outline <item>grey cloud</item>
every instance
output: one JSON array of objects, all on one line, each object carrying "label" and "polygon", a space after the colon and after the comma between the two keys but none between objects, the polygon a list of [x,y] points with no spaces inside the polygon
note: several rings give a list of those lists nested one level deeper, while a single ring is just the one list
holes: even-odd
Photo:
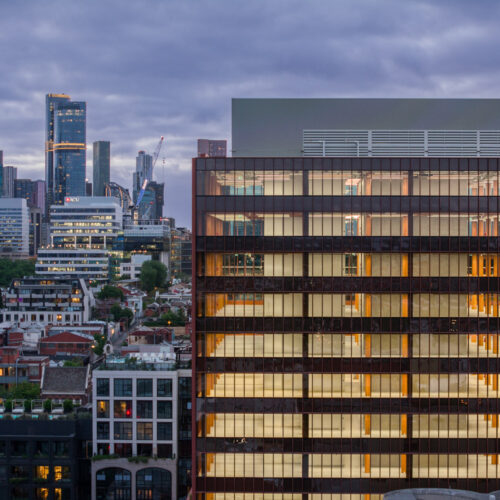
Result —
[{"label": "grey cloud", "polygon": [[[457,0],[426,1],[366,0],[257,0],[249,2],[226,0],[169,0],[68,2],[60,0],[37,2],[0,2],[0,47],[2,74],[0,80],[0,149],[4,150],[6,162],[18,165],[21,176],[43,177],[44,93],[67,92],[76,100],[88,101],[88,142],[111,139],[114,164],[112,178],[129,187],[138,148],[153,149],[160,135],[167,136],[166,147],[157,164],[161,167],[165,155],[166,211],[184,225],[190,225],[191,157],[195,155],[197,137],[229,138],[231,97],[406,96],[429,97],[498,96],[498,17],[500,6],[496,0],[476,2]],[[91,153],[89,149],[88,160],[90,178]],[[158,178],[162,181],[162,168],[158,168]]]}]

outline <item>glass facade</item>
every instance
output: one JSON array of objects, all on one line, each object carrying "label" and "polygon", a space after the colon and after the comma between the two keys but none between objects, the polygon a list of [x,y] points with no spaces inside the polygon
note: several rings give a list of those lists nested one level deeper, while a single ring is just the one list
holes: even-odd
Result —
[{"label": "glass facade", "polygon": [[86,102],[72,102],[69,96],[62,94],[47,94],[46,99],[46,172],[47,205],[62,204],[66,196],[86,196],[85,181],[86,163]]},{"label": "glass facade", "polygon": [[194,159],[194,359],[194,485],[198,500],[239,499],[321,500],[374,500],[387,491],[409,488],[445,487],[486,492],[500,489],[499,392],[500,277],[499,200],[500,162],[494,158],[218,158]]}]

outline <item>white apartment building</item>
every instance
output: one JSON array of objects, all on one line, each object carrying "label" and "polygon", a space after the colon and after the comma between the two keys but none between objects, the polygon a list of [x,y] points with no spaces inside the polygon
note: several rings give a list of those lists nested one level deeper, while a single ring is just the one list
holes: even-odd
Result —
[{"label": "white apartment building", "polygon": [[94,298],[91,291],[87,287],[83,279],[77,279],[66,276],[56,276],[50,277],[34,276],[13,280],[5,295],[5,303],[4,308],[0,310],[0,321],[14,322],[21,324],[36,323],[42,325],[78,325],[88,322],[91,316],[91,309],[94,304]]},{"label": "white apartment building", "polygon": [[119,200],[113,197],[66,197],[64,205],[55,205],[51,207],[50,216],[50,246],[46,248],[39,248],[36,269],[37,274],[45,275],[62,274],[89,280],[104,281],[108,280],[110,268],[109,261],[109,253],[118,234],[122,230],[123,215]]},{"label": "white apartment building", "polygon": [[[180,467],[183,475],[187,474],[180,464],[178,444],[180,439],[191,438],[182,434],[182,420],[178,418],[183,411],[181,401],[188,399],[187,408],[190,412],[190,388],[191,376],[190,363],[180,366],[170,348],[166,347],[161,351],[129,354],[129,357],[111,357],[93,372],[93,450],[94,458],[92,462],[92,498],[115,498],[118,493],[129,499],[152,498],[177,498],[177,478]],[[190,422],[185,427],[190,431]],[[116,490],[118,482],[120,491]]]},{"label": "white apartment building", "polygon": [[123,276],[127,275],[130,276],[130,279],[139,279],[142,266],[145,262],[151,260],[152,256],[148,254],[132,254],[130,262],[125,262],[120,264],[120,275]]},{"label": "white apartment building", "polygon": [[29,254],[29,210],[26,200],[21,198],[0,198],[0,255],[5,256],[18,257],[27,257]]}]

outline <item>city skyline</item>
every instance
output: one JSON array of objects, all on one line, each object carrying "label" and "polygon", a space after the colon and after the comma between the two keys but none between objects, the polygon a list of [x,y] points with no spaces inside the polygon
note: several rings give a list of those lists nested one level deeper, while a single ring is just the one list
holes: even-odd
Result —
[{"label": "city skyline", "polygon": [[[325,97],[346,96],[487,97],[497,95],[496,17],[499,7],[495,2],[468,3],[460,2],[360,2],[355,10],[350,2],[294,2],[277,1],[236,6],[226,1],[209,6],[198,2],[191,7],[182,2],[150,3],[147,8],[133,3],[104,2],[92,10],[73,3],[60,10],[58,1],[26,4],[22,17],[16,4],[4,2],[0,8],[1,46],[6,72],[1,85],[0,114],[0,135],[5,164],[19,167],[23,178],[43,178],[44,95],[50,92],[64,92],[88,103],[87,144],[100,139],[112,142],[112,181],[130,188],[137,150],[152,152],[160,136],[165,134],[165,145],[157,166],[158,182],[163,182],[162,166],[165,157],[165,206],[181,225],[190,225],[190,169],[198,138],[229,139],[231,97]],[[91,179],[92,155],[87,149],[87,177]]]}]

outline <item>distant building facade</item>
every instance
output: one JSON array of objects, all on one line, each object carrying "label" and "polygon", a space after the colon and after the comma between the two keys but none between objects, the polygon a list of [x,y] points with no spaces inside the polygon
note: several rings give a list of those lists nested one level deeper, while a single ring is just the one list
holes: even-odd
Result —
[{"label": "distant building facade", "polygon": [[66,196],[84,196],[86,191],[85,181],[86,143],[86,102],[72,102],[69,96],[62,94],[47,94],[46,99],[46,166],[47,200],[48,205],[63,203]]},{"label": "distant building facade", "polygon": [[0,254],[4,256],[19,257],[27,257],[29,253],[29,210],[25,199],[7,198],[0,198]]},{"label": "distant building facade", "polygon": [[12,166],[4,166],[2,176],[2,196],[6,198],[15,198],[15,182],[17,178],[17,168]]},{"label": "distant building facade", "polygon": [[174,278],[178,278],[183,275],[187,276],[191,276],[192,270],[192,234],[190,230],[180,227],[182,228],[177,228],[171,231],[171,276]]},{"label": "distant building facade", "polygon": [[122,211],[118,201],[113,197],[67,197],[64,206],[54,205],[51,209],[50,248],[39,249],[36,267],[37,274],[49,275],[54,274],[70,275],[74,277],[100,281],[109,279],[109,252],[113,247],[119,232],[122,228]]},{"label": "distant building facade", "polygon": [[227,157],[227,140],[218,140],[198,139],[198,157],[207,157],[211,158],[216,157]]},{"label": "distant building facade", "polygon": [[91,308],[94,302],[93,296],[82,279],[74,279],[68,276],[54,277],[33,276],[13,280],[6,293],[4,308],[0,310],[0,321],[10,321],[18,323],[38,323],[44,325],[54,324],[75,325],[88,322],[91,316]]},{"label": "distant building facade", "polygon": [[95,141],[93,144],[93,196],[105,196],[105,192],[106,184],[109,184],[110,180],[110,141]]},{"label": "distant building facade", "polygon": [[152,156],[141,150],[136,158],[136,170],[133,175],[133,200],[135,204],[137,202],[137,198],[145,181],[149,182],[152,181],[153,164],[153,160]]}]

